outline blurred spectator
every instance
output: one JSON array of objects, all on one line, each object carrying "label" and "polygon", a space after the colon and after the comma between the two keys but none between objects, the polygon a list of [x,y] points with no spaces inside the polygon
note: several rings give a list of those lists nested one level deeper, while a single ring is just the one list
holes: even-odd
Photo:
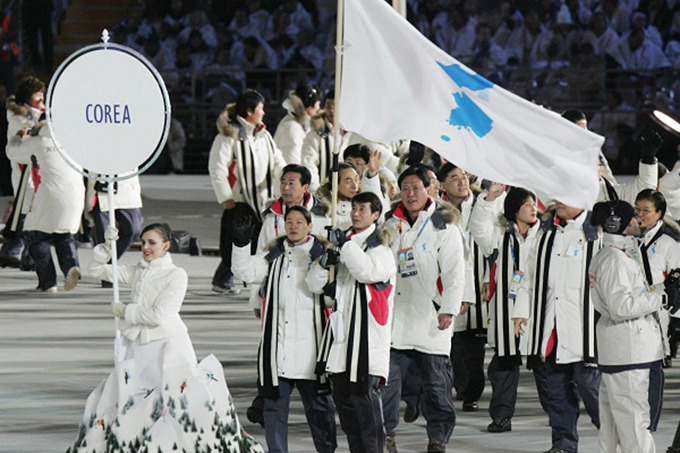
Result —
[{"label": "blurred spectator", "polygon": [[207,46],[212,49],[217,46],[217,40],[214,26],[209,21],[207,13],[202,10],[194,10],[189,15],[189,23],[178,35],[179,40],[183,42],[189,42],[194,34],[195,31],[198,31],[202,39]]},{"label": "blurred spectator", "polygon": [[234,18],[228,26],[227,31],[236,39],[243,39],[249,36],[257,35],[263,28],[250,17],[245,9],[240,9],[235,14]]},{"label": "blurred spectator", "polygon": [[636,121],[634,108],[624,102],[620,92],[616,90],[610,90],[608,92],[605,106],[598,112],[594,115],[589,123],[589,128],[595,132],[604,136],[606,140],[603,146],[603,150],[609,162],[612,163],[616,170],[616,164],[622,144],[622,138],[620,132],[624,126],[631,130],[635,128]]},{"label": "blurred spectator", "polygon": [[604,12],[611,27],[620,35],[626,32],[630,25],[630,16],[631,12],[621,0],[603,0],[601,4],[596,10]]},{"label": "blurred spectator", "polygon": [[619,45],[620,59],[621,66],[625,69],[632,70],[657,70],[655,69],[670,67],[670,64],[662,49],[645,39],[643,30],[636,29],[631,32],[627,39],[623,39]]},{"label": "blurred spectator", "polygon": [[312,16],[303,6],[298,0],[284,0],[283,4],[279,10],[285,12],[289,17],[291,24],[299,30],[314,31],[314,24]]},{"label": "blurred spectator", "polygon": [[272,48],[264,41],[258,37],[251,36],[241,41],[237,41],[232,47],[230,51],[230,61],[232,65],[242,68],[246,70],[251,69],[276,69],[278,66],[278,59]]},{"label": "blurred spectator", "polygon": [[660,31],[653,25],[647,25],[647,18],[645,14],[641,12],[636,12],[632,14],[631,23],[631,29],[622,37],[625,39],[629,35],[632,30],[636,30],[638,29],[643,31],[645,39],[661,48],[663,47],[663,42]]},{"label": "blurred spectator", "polygon": [[134,3],[127,6],[126,18],[114,28],[113,38],[115,42],[135,48],[137,50],[141,50],[141,44],[153,33],[153,29],[147,22],[144,17],[145,8],[142,3]]},{"label": "blurred spectator", "polygon": [[680,30],[670,39],[665,48],[665,53],[674,69],[680,69]]},{"label": "blurred spectator", "polygon": [[170,34],[175,35],[179,34],[183,29],[189,25],[189,21],[187,12],[185,9],[185,5],[183,0],[171,0],[170,6],[170,10],[164,19],[164,23],[168,25]]},{"label": "blurred spectator", "polygon": [[600,56],[610,62],[607,66],[618,65],[618,47],[620,39],[614,29],[609,26],[607,16],[602,10],[593,14],[590,24],[590,29],[585,32],[582,38],[583,42],[589,42],[592,46],[596,55]]},{"label": "blurred spectator", "polygon": [[472,51],[476,33],[474,21],[471,21],[463,9],[457,6],[453,6],[449,11],[448,17],[449,22],[448,26],[442,28],[436,37],[436,41],[437,45],[455,58],[464,60],[472,56]]},{"label": "blurred spectator", "polygon": [[678,19],[673,17],[680,11],[677,1],[673,7],[668,6],[672,3],[672,1],[660,0],[640,0],[637,9],[645,14],[648,19],[648,23],[658,29],[664,41],[666,41],[670,38],[672,23]]},{"label": "blurred spectator", "polygon": [[491,29],[487,22],[480,22],[476,28],[476,35],[473,50],[472,60],[478,69],[494,70],[504,67],[506,63],[506,54],[504,50],[492,40]]},{"label": "blurred spectator", "polygon": [[[52,0],[38,0],[28,1],[24,0],[21,7],[22,21],[22,29],[26,43],[28,66],[44,73],[51,73],[53,64],[54,39],[52,25],[52,14],[54,5]],[[42,47],[42,53],[39,51]]]},{"label": "blurred spectator", "polygon": [[189,54],[192,64],[193,72],[196,73],[211,63],[213,58],[213,55],[204,39],[204,35],[197,29],[193,29],[190,34],[187,42]]}]

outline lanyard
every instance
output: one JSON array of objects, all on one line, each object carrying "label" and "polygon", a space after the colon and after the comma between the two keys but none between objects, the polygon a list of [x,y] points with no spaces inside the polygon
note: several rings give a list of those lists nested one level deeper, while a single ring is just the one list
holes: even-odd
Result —
[{"label": "lanyard", "polygon": [[[416,237],[412,243],[411,248],[416,242],[423,232],[430,219],[429,215],[421,227]],[[401,226],[402,222],[400,221],[398,225],[398,227],[400,238],[400,249],[403,249],[402,228]]]}]

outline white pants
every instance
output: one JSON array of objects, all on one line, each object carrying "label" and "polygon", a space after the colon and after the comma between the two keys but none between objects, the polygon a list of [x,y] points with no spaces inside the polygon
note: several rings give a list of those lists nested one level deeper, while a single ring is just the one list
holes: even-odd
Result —
[{"label": "white pants", "polygon": [[655,444],[651,434],[648,429],[650,423],[648,398],[649,376],[649,369],[623,371],[618,373],[602,373],[602,379],[599,394],[599,407],[600,417],[599,444],[601,453],[616,453],[619,445],[621,451],[627,453],[655,453]]}]

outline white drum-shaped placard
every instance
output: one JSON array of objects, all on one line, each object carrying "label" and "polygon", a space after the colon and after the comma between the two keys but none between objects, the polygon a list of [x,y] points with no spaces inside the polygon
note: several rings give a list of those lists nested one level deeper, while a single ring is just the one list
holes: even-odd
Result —
[{"label": "white drum-shaped placard", "polygon": [[170,120],[170,103],[163,80],[153,66],[142,56],[129,48],[113,44],[103,45],[89,47],[77,52],[62,64],[53,77],[48,90],[46,102],[48,124],[58,148],[66,160],[90,174],[117,175],[125,174],[129,176],[145,169],[136,170],[145,162],[151,163],[150,157],[159,155],[167,137]]}]

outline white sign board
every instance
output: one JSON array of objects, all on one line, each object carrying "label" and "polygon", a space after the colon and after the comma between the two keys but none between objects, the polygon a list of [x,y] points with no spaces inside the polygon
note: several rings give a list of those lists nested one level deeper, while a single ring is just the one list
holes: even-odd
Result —
[{"label": "white sign board", "polygon": [[[99,44],[84,48],[70,56],[57,70],[49,85],[46,101],[47,122],[58,149],[67,162],[80,171],[109,175],[108,179],[124,179],[142,172],[151,164],[162,150],[168,135],[171,109],[168,95],[163,80],[150,62],[140,54],[129,48],[114,44]],[[137,169],[146,162],[145,167]]]}]

